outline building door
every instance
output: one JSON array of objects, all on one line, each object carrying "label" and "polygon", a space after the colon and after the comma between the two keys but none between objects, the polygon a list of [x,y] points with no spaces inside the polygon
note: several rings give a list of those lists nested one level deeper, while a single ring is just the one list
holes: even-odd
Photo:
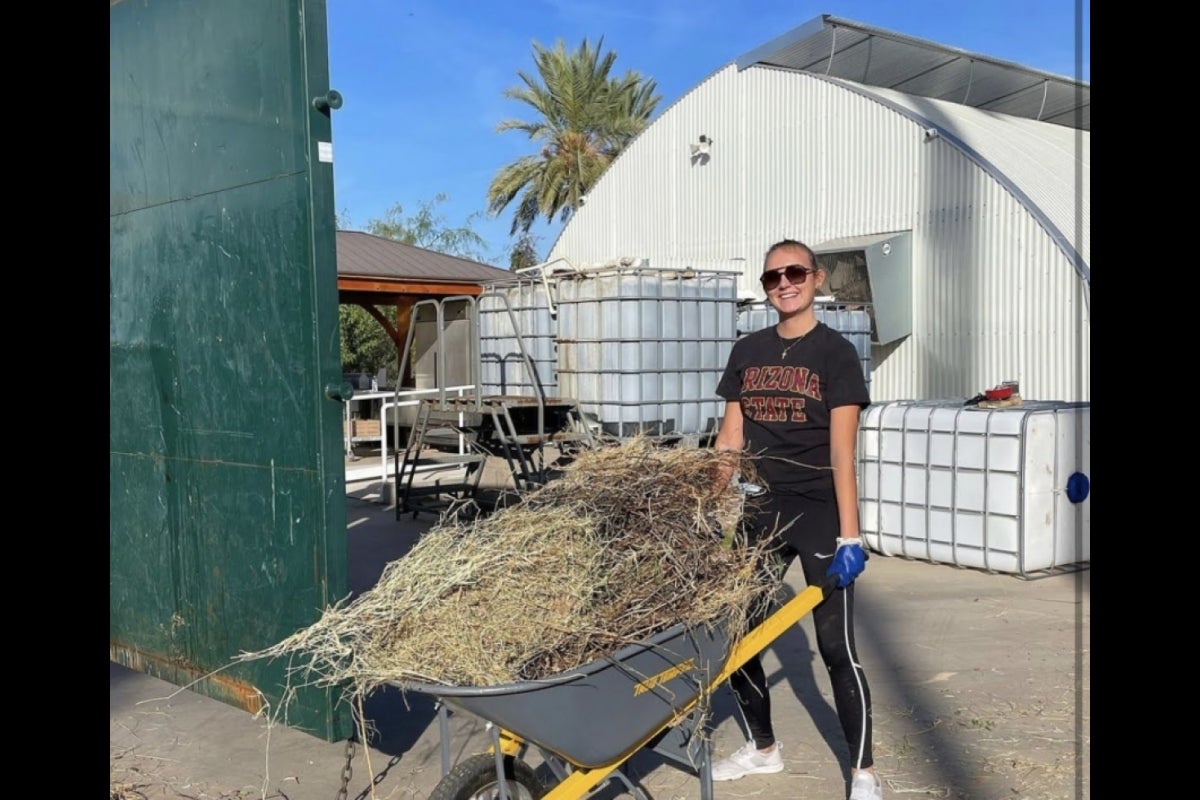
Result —
[{"label": "building door", "polygon": [[[341,100],[329,90],[325,0],[110,0],[110,659],[247,709],[280,708],[287,664],[260,661],[230,666],[237,654],[261,650],[316,620],[324,608],[347,595],[345,480],[341,429],[343,393],[339,350],[330,112]],[[336,688],[302,689],[288,707],[288,723],[330,740],[344,739],[353,728]]]}]

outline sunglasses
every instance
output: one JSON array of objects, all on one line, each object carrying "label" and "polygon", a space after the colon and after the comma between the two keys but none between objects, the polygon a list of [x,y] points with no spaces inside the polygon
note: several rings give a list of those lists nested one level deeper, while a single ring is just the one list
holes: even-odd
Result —
[{"label": "sunglasses", "polygon": [[798,264],[793,264],[763,272],[759,279],[765,291],[772,291],[779,286],[782,277],[786,276],[791,285],[800,285],[806,281],[809,274],[815,274],[819,269]]}]

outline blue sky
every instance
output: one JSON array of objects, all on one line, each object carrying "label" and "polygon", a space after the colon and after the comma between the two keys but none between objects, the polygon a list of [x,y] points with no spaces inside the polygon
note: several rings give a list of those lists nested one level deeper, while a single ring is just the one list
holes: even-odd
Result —
[{"label": "blue sky", "polygon": [[[485,261],[507,268],[512,206],[495,219],[486,217],[486,190],[499,168],[534,150],[527,137],[517,132],[495,133],[501,119],[531,119],[527,106],[504,99],[503,90],[518,83],[517,70],[533,73],[532,41],[551,47],[559,38],[571,49],[586,38],[616,52],[615,74],[631,69],[655,80],[662,98],[659,113],[716,70],[750,50],[824,13],[1090,82],[1090,3],[1069,0],[927,0],[916,4],[891,0],[846,0],[817,4],[778,0],[608,0],[464,0],[326,0],[331,86],[344,96],[344,105],[333,113],[335,205],[344,225],[359,230],[400,203],[406,216],[444,193],[434,210],[450,228],[468,225],[487,241]],[[540,222],[534,229],[540,256],[546,254],[562,226]],[[1082,40],[1077,38],[1077,21],[1082,21]]]}]

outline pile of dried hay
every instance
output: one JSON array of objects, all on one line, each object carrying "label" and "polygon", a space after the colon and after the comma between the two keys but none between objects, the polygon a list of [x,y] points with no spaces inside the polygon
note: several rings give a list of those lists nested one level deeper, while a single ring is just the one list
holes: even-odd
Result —
[{"label": "pile of dried hay", "polygon": [[269,649],[244,658],[290,656],[294,668],[321,686],[349,681],[363,693],[390,681],[480,686],[543,678],[593,661],[680,623],[692,626],[724,624],[734,640],[744,633],[746,615],[779,585],[754,569],[757,549],[728,545],[742,502],[735,485],[715,479],[721,462],[752,477],[752,464],[747,455],[702,449],[665,449],[640,438],[583,452],[560,477],[511,506],[466,524],[443,518],[407,555],[387,565],[376,586],[342,607],[329,608],[319,621]]}]

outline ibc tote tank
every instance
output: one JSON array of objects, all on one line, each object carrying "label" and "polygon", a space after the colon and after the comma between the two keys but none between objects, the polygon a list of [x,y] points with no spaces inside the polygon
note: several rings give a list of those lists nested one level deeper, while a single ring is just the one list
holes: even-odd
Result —
[{"label": "ibc tote tank", "polygon": [[[485,395],[537,396],[535,380],[539,382],[546,396],[557,395],[557,358],[555,341],[557,326],[551,307],[550,288],[537,279],[518,279],[489,285],[477,299],[480,346],[480,391]],[[537,375],[531,376],[522,356],[522,345]]]},{"label": "ibc tote tank", "polygon": [[724,407],[715,390],[736,336],[737,272],[637,268],[588,270],[557,275],[558,349],[557,371],[560,394],[578,400],[584,411],[596,416],[605,432],[618,437],[707,434],[715,432]]},{"label": "ibc tote tank", "polygon": [[985,408],[966,406],[962,399],[918,401],[904,400],[869,406],[861,414],[859,452],[860,525],[865,544],[880,553],[1022,575],[1090,561],[1090,404],[1027,400],[1013,407]]}]

